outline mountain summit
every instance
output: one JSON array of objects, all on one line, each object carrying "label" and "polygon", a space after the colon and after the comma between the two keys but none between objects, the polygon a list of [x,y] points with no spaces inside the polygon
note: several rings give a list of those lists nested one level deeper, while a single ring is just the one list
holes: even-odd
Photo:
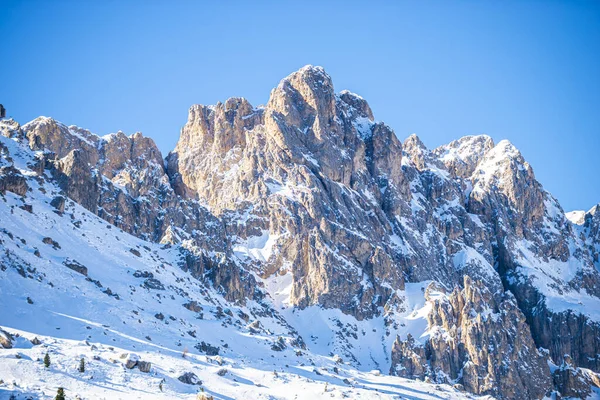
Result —
[{"label": "mountain summit", "polygon": [[[94,379],[72,378],[63,384],[71,393],[116,398],[119,382],[130,382],[130,394],[177,398],[195,394],[199,380],[216,398],[269,396],[273,398],[362,397],[407,395],[417,398],[451,398],[487,395],[501,399],[539,399],[557,395],[582,399],[598,392],[600,365],[600,214],[595,209],[569,220],[555,198],[537,181],[532,168],[516,147],[504,139],[496,144],[489,136],[466,136],[431,151],[414,134],[402,142],[388,125],[377,121],[366,99],[347,91],[335,92],[331,77],[321,67],[307,66],[281,80],[264,107],[253,107],[245,98],[231,98],[214,106],[192,105],[175,149],[163,160],[153,140],[138,133],[128,137],[123,132],[102,136],[42,116],[22,126],[11,120],[0,121],[0,297],[6,305],[1,317],[0,390],[42,397],[60,374],[75,374],[69,368],[83,356]],[[41,345],[58,363],[47,370],[34,359],[43,355]],[[44,383],[33,383],[31,374],[43,376]]]}]

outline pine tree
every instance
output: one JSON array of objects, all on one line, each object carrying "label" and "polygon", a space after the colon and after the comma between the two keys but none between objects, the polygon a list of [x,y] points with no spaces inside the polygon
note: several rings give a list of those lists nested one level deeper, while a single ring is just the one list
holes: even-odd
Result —
[{"label": "pine tree", "polygon": [[49,353],[47,352],[44,358],[43,363],[44,361],[44,365],[47,369],[49,367],[51,363]]},{"label": "pine tree", "polygon": [[84,373],[85,371],[85,363],[84,358],[81,358],[78,370],[79,370],[80,373]]},{"label": "pine tree", "polygon": [[64,389],[61,387],[59,387],[56,395],[55,400],[66,400],[64,393]]}]

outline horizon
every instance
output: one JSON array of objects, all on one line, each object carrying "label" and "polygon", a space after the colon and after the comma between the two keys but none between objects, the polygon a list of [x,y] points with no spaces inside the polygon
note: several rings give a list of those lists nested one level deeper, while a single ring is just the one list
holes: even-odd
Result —
[{"label": "horizon", "polygon": [[[336,93],[347,89],[364,97],[371,107],[376,120],[387,123],[402,141],[415,132],[430,150],[464,136],[486,134],[497,143],[505,138],[515,145],[532,166],[538,180],[558,199],[565,211],[588,210],[600,202],[600,186],[592,184],[600,171],[596,160],[600,142],[600,5],[596,3],[556,4],[508,2],[505,6],[462,3],[413,6],[384,2],[374,11],[351,1],[347,7],[336,8],[337,2],[321,5],[314,14],[309,6],[299,10],[288,4],[271,5],[234,3],[237,7],[181,2],[167,8],[155,2],[140,10],[133,1],[115,12],[116,4],[81,4],[66,2],[8,2],[0,28],[9,62],[3,65],[4,90],[0,100],[11,117],[23,124],[43,114],[69,125],[78,125],[101,136],[120,130],[129,135],[139,131],[154,140],[164,156],[173,149],[192,104],[215,104],[230,97],[245,97],[254,107],[266,103],[270,91],[284,77],[307,64],[322,66],[333,79]],[[288,26],[304,26],[298,33]],[[337,23],[326,16],[335,14]]]}]

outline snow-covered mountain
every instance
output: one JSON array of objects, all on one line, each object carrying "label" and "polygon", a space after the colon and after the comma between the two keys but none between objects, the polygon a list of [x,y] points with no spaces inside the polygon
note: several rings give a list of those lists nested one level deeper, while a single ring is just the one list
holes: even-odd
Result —
[{"label": "snow-covered mountain", "polygon": [[[541,185],[519,151],[506,140],[496,144],[486,135],[465,137],[433,150],[427,149],[415,134],[401,143],[389,126],[376,121],[366,100],[348,91],[334,92],[332,80],[321,67],[307,66],[280,81],[265,107],[254,107],[241,97],[211,106],[193,105],[177,146],[164,160],[153,141],[138,133],[129,137],[120,132],[102,137],[42,116],[22,126],[11,120],[0,122],[0,297],[2,301],[0,349],[0,396],[47,398],[61,385],[72,398],[194,398],[200,389],[216,398],[468,398],[476,394],[505,399],[584,398],[596,396],[600,366],[600,219],[597,206],[587,213],[566,215],[558,203]],[[41,360],[47,352],[53,362],[46,368]],[[83,357],[86,372],[76,369]]]}]

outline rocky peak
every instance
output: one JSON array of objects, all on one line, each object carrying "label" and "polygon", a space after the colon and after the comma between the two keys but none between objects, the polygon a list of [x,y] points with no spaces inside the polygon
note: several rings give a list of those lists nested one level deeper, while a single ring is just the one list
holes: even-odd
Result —
[{"label": "rocky peak", "polygon": [[[310,172],[351,187],[373,178],[400,183],[401,145],[391,129],[384,124],[373,122],[373,115],[366,101],[359,96],[346,91],[336,96],[330,76],[320,67],[307,66],[283,79],[272,92],[265,109],[254,109],[243,99],[230,99],[224,105],[220,103],[215,106],[193,106],[176,148],[168,157],[168,173],[177,192],[187,197],[200,197],[218,212],[224,208],[235,209],[237,203],[260,197],[267,187],[256,181],[260,175],[281,182]],[[231,191],[227,199],[210,197],[217,192],[215,187],[209,190],[209,182],[218,183],[239,179],[249,182],[239,184],[241,189]],[[252,175],[239,176],[241,172]],[[217,175],[226,178],[217,180]],[[302,186],[307,183],[303,177]]]},{"label": "rocky peak", "polygon": [[235,146],[245,146],[245,131],[250,130],[262,121],[262,109],[255,109],[245,98],[234,97],[229,99],[224,103],[219,102],[215,106],[193,105],[190,109],[187,123],[182,130],[181,137],[175,152],[181,151],[182,149],[212,146],[212,150],[222,155]]},{"label": "rocky peak", "polygon": [[18,122],[11,118],[10,119],[0,120],[0,135],[10,138],[22,139],[24,134],[21,128],[21,126]]},{"label": "rocky peak", "polygon": [[584,216],[584,221],[583,225],[586,242],[588,244],[592,258],[597,268],[600,269],[600,203],[591,208]]},{"label": "rocky peak", "polygon": [[45,150],[52,151],[59,158],[65,157],[72,149],[84,149],[88,155],[92,164],[96,164],[99,160],[98,143],[100,142],[100,138],[86,130],[73,126],[68,126],[52,118],[44,117],[39,117],[21,127],[26,134],[31,149],[36,150]]},{"label": "rocky peak", "polygon": [[431,153],[421,140],[416,134],[411,134],[404,142],[402,146],[403,148],[403,152],[416,168],[421,171],[427,169],[427,165],[432,163],[434,161]]},{"label": "rocky peak", "polygon": [[529,227],[543,218],[545,209],[544,205],[545,193],[536,179],[531,166],[527,163],[518,149],[507,140],[502,140],[485,154],[473,172],[471,179],[473,189],[470,194],[470,205],[480,213],[488,214],[493,212],[491,203],[504,202],[519,213],[519,218]]},{"label": "rocky peak", "polygon": [[160,169],[160,173],[164,173],[164,164],[161,153],[153,140],[138,132],[128,137],[121,131],[101,137],[85,129],[73,125],[68,126],[51,118],[43,117],[38,117],[22,127],[33,150],[44,150],[53,152],[57,158],[62,158],[68,155],[73,149],[82,149],[86,154],[90,166],[98,168],[102,174],[111,179],[121,170],[127,166],[134,166],[138,168],[145,168],[149,166]]},{"label": "rocky peak", "polygon": [[596,219],[596,220],[600,218],[600,204],[598,204],[594,206],[586,213],[586,219],[590,218],[592,219]]},{"label": "rocky peak", "polygon": [[270,112],[284,116],[288,123],[301,128],[314,125],[315,134],[319,137],[320,133],[330,124],[335,115],[335,96],[333,84],[331,78],[322,67],[316,67],[308,65],[282,79],[277,87],[272,90],[266,109]]},{"label": "rocky peak", "polygon": [[447,170],[455,177],[466,178],[470,177],[477,166],[486,153],[494,147],[494,142],[488,135],[478,135],[476,136],[465,136],[446,145],[436,148],[433,152],[440,161],[445,165]]},{"label": "rocky peak", "polygon": [[345,111],[350,118],[366,118],[370,121],[373,121],[374,119],[372,111],[366,100],[357,94],[351,92],[347,90],[344,90],[339,93],[339,100],[347,105],[347,107]]}]

